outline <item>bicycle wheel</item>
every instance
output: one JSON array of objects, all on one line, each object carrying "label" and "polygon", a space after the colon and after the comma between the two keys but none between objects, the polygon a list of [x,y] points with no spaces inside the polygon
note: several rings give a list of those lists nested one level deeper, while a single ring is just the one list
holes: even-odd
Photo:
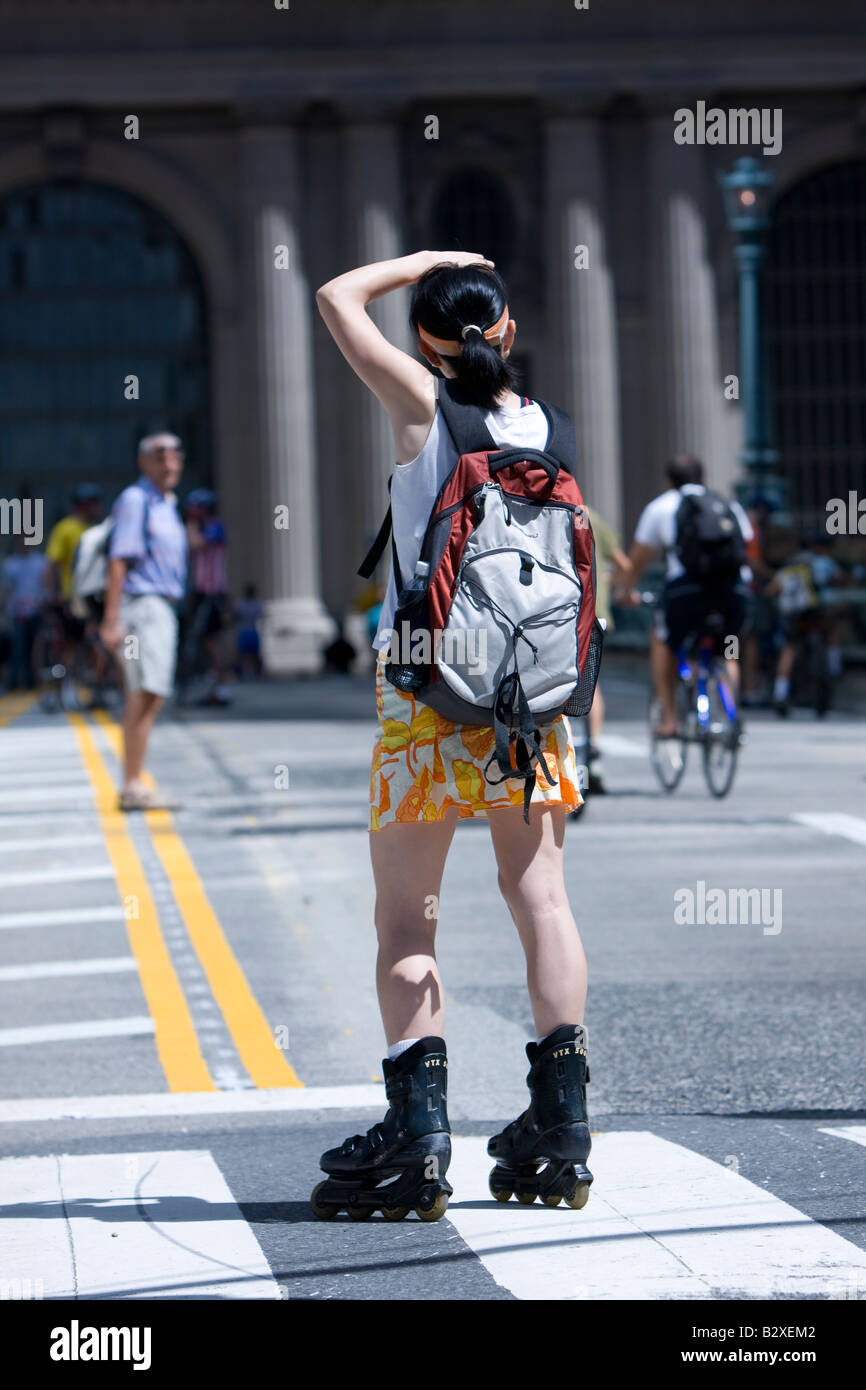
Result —
[{"label": "bicycle wheel", "polygon": [[[731,788],[735,776],[740,744],[741,728],[739,716],[733,701],[733,697],[726,684],[727,708],[719,688],[719,674],[713,670],[707,679],[707,695],[709,703],[709,722],[702,735],[703,764],[705,779],[712,796],[723,798]],[[730,709],[735,717],[731,717]]]},{"label": "bicycle wheel", "polygon": [[676,737],[663,739],[656,737],[654,733],[660,718],[660,705],[654,694],[650,701],[649,718],[650,759],[653,768],[663,789],[668,792],[674,791],[683,777],[687,762],[688,740],[686,734],[688,717],[691,708],[689,688],[681,683],[677,685],[676,697],[677,721],[679,732]]}]

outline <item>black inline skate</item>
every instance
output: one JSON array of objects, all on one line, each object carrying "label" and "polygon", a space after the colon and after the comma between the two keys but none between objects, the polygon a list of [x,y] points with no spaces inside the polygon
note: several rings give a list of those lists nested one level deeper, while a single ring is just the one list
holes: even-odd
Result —
[{"label": "black inline skate", "polygon": [[580,1209],[586,1204],[593,1176],[585,1165],[591,1148],[585,1087],[589,1079],[586,1048],[587,1036],[583,1025],[563,1025],[541,1043],[530,1042],[525,1049],[531,1066],[527,1081],[531,1096],[530,1107],[488,1143],[488,1154],[498,1161],[489,1178],[490,1193],[500,1202],[508,1201],[514,1193],[522,1204],[532,1204],[538,1195],[545,1205],[553,1207],[563,1200],[570,1207]]},{"label": "black inline skate", "polygon": [[343,1208],[353,1220],[364,1221],[379,1209],[386,1220],[401,1221],[413,1207],[421,1221],[436,1221],[444,1215],[452,1188],[445,1179],[451,1156],[450,1128],[446,1111],[447,1079],[446,1047],[443,1038],[429,1036],[420,1039],[395,1060],[383,1060],[386,1095],[391,1105],[383,1121],[373,1126],[365,1136],[357,1135],[346,1140],[341,1147],[325,1151],[319,1163],[328,1176],[311,1194],[311,1207],[317,1219],[330,1220]]}]

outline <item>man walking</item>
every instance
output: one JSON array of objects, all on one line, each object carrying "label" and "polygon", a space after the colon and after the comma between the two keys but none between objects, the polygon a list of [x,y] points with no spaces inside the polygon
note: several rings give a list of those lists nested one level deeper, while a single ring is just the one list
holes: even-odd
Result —
[{"label": "man walking", "polygon": [[124,780],[119,802],[120,810],[174,809],[174,804],[158,800],[143,782],[143,770],[149,737],[158,713],[173,689],[177,649],[177,606],[184,595],[187,561],[187,540],[175,493],[184,464],[180,439],[171,434],[157,434],[141,439],[138,450],[139,480],[121,493],[112,511],[115,523],[110,542],[105,614],[99,633],[106,647],[118,653],[126,690],[124,713]]}]

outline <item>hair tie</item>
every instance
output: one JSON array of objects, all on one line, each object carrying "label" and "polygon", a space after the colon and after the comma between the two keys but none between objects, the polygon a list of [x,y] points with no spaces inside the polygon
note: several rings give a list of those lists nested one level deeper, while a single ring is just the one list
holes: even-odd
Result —
[{"label": "hair tie", "polygon": [[[466,337],[469,331],[475,329],[485,341],[492,343],[500,339],[509,319],[509,310],[506,304],[501,316],[496,323],[486,330],[475,324],[466,325],[461,331],[462,342],[466,342]],[[461,340],[445,340],[437,337],[425,330],[419,323],[417,329],[420,339],[441,354],[451,356],[459,355],[462,350]]]}]

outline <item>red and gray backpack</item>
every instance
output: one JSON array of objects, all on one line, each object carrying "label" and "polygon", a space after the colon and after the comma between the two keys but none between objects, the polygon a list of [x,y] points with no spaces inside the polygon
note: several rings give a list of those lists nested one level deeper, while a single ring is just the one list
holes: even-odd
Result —
[{"label": "red and gray backpack", "polygon": [[[482,408],[466,403],[453,382],[439,382],[439,407],[459,456],[438,494],[427,525],[415,574],[406,584],[400,570],[389,510],[358,574],[369,579],[391,534],[397,604],[385,677],[400,691],[410,694],[452,722],[493,727],[496,747],[483,772],[489,784],[512,778],[524,781],[524,819],[529,823],[528,810],[538,768],[554,786],[539,743],[539,727],[564,714],[582,718],[590,711],[600,663],[604,630],[595,615],[595,550],[591,527],[574,474],[575,442],[571,421],[564,412],[539,400],[550,427],[545,450],[497,445],[489,433]],[[496,764],[502,776],[489,777],[490,763]]]}]

